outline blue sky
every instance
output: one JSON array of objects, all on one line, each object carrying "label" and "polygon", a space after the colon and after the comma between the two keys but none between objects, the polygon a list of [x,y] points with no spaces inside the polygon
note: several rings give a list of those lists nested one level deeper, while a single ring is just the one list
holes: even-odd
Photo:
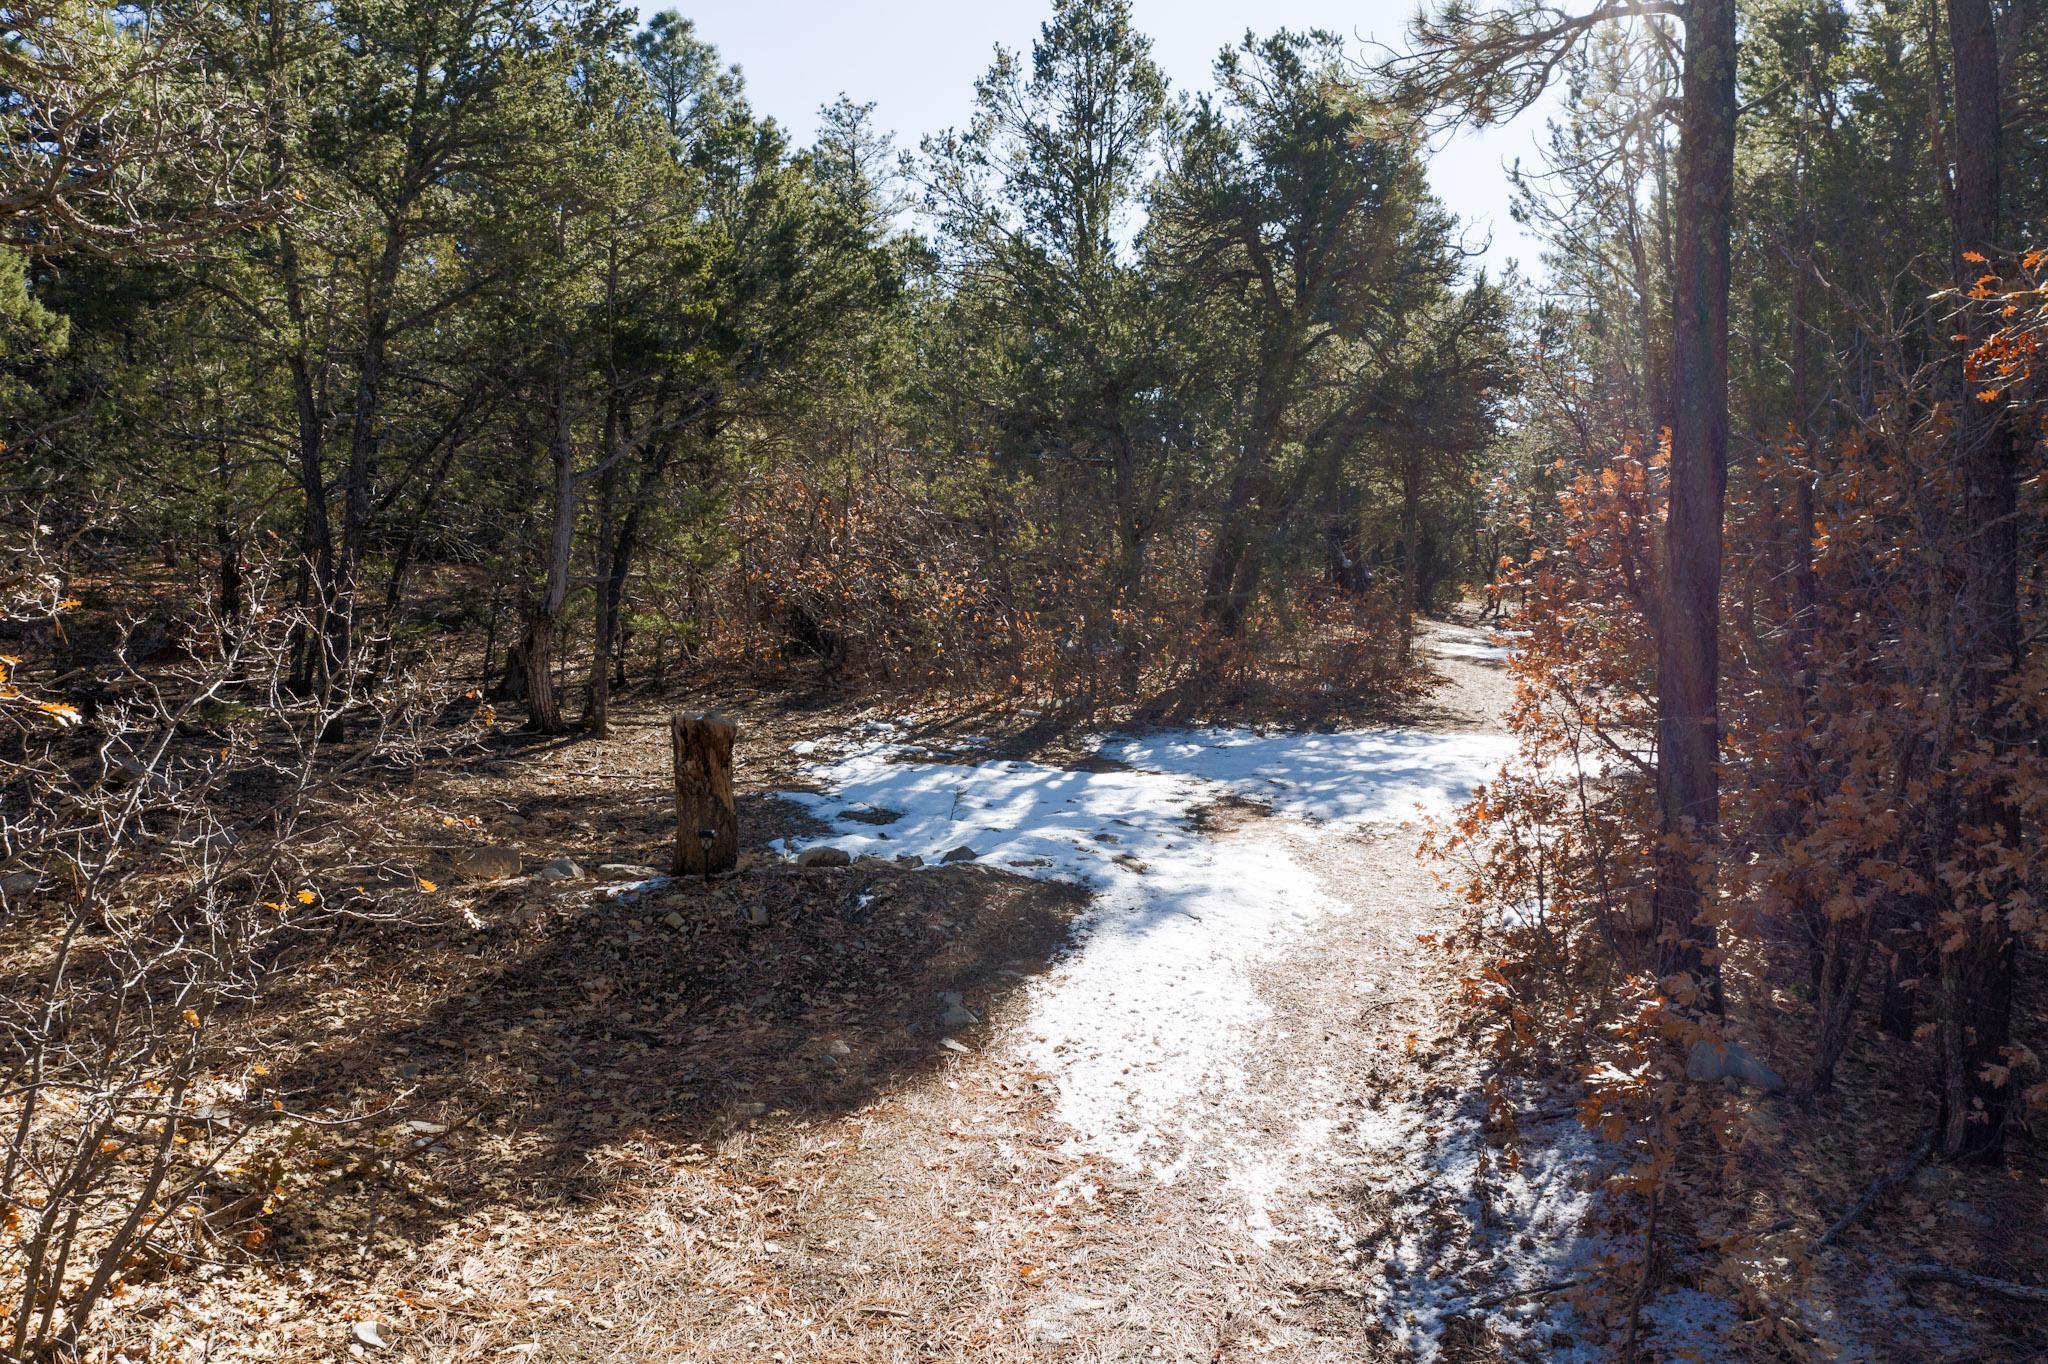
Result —
[{"label": "blue sky", "polygon": [[[743,68],[753,106],[781,121],[801,143],[815,132],[815,110],[843,91],[859,102],[874,101],[879,125],[896,133],[899,147],[914,148],[922,135],[967,122],[974,79],[988,67],[994,44],[1025,50],[1051,7],[1046,0],[670,0],[641,4],[644,12],[673,7],[696,20],[700,34]],[[1132,0],[1137,23],[1154,41],[1154,56],[1177,87],[1207,88],[1215,52],[1241,37],[1246,28],[1325,28],[1345,36],[1356,53],[1372,41],[1399,45],[1414,0]],[[1487,264],[1497,274],[1509,256],[1520,257],[1526,271],[1537,269],[1536,246],[1509,217],[1506,163],[1518,156],[1533,166],[1541,116],[1527,116],[1514,125],[1451,137],[1436,149],[1429,169],[1434,189],[1464,221],[1474,245],[1491,234]]]}]

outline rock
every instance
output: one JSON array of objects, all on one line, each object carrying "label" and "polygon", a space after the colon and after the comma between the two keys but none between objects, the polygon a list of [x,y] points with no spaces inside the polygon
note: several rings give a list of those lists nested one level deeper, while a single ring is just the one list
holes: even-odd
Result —
[{"label": "rock", "polygon": [[972,1049],[952,1038],[948,1037],[941,1039],[940,1045],[946,1049],[961,1054],[971,1054]]},{"label": "rock", "polygon": [[461,849],[451,854],[450,865],[456,874],[472,881],[494,881],[508,879],[519,875],[523,866],[523,858],[517,850],[497,845],[490,845],[478,848]]},{"label": "rock", "polygon": [[897,865],[911,869],[922,868],[925,864],[925,860],[921,855],[907,853],[898,855],[894,860]]},{"label": "rock", "polygon": [[671,911],[663,917],[661,922],[667,927],[673,930],[682,930],[686,925],[686,920],[679,912]]},{"label": "rock", "polygon": [[853,865],[860,867],[888,867],[894,865],[891,860],[872,854],[864,854],[854,859]]},{"label": "rock", "polygon": [[119,783],[142,782],[152,794],[161,797],[175,794],[175,787],[165,773],[153,769],[137,758],[125,753],[115,753],[110,756],[109,779]]},{"label": "rock", "polygon": [[1696,1082],[1733,1079],[1771,1094],[1783,1093],[1787,1084],[1776,1072],[1738,1043],[1726,1040],[1719,1044],[1704,1040],[1694,1045],[1687,1057],[1687,1077]]},{"label": "rock", "polygon": [[1956,1174],[1950,1167],[1924,1162],[1910,1178],[1908,1187],[1914,1192],[1937,1197],[1943,1196],[1956,1183]]},{"label": "rock", "polygon": [[576,862],[567,858],[555,858],[543,864],[538,873],[542,880],[561,882],[575,882],[585,879],[585,872]]},{"label": "rock", "polygon": [[941,862],[945,864],[955,864],[977,861],[980,854],[970,847],[961,844],[942,855]]},{"label": "rock", "polygon": [[748,904],[745,909],[747,923],[751,926],[766,926],[770,920],[769,912],[766,906],[757,902]]},{"label": "rock", "polygon": [[872,806],[855,806],[842,813],[841,818],[869,825],[880,826],[896,823],[903,818],[903,812]]},{"label": "rock", "polygon": [[1116,854],[1112,859],[1114,863],[1128,870],[1138,874],[1143,874],[1149,871],[1149,864],[1132,854],[1126,852]]},{"label": "rock", "polygon": [[602,864],[595,870],[599,878],[610,881],[617,880],[641,880],[656,879],[666,874],[662,870],[649,866],[635,864]]},{"label": "rock", "polygon": [[947,1008],[941,1018],[941,1026],[950,1031],[979,1024],[980,1020],[976,1014],[962,1006],[955,1005]]},{"label": "rock", "polygon": [[1941,1211],[1946,1221],[1981,1231],[1993,1230],[1997,1224],[1997,1219],[1974,1204],[1960,1199],[1951,1199],[1941,1204]]},{"label": "rock", "polygon": [[40,875],[33,871],[16,871],[0,877],[0,898],[11,900],[29,895],[35,891],[40,883]]},{"label": "rock", "polygon": [[846,867],[851,864],[852,858],[844,849],[826,845],[805,849],[796,859],[798,866],[809,868],[821,867],[830,868]]},{"label": "rock", "polygon": [[849,1044],[842,1040],[835,1039],[827,1044],[826,1049],[827,1053],[835,1057],[842,1057],[849,1056],[852,1050]]}]

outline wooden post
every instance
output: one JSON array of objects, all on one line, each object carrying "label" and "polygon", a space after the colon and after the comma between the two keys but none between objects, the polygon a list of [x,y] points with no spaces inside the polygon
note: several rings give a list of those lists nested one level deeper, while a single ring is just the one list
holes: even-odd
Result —
[{"label": "wooden post", "polygon": [[676,875],[701,875],[733,869],[738,859],[738,824],[732,786],[732,765],[737,726],[720,716],[676,713],[671,722],[677,825],[673,870]]}]

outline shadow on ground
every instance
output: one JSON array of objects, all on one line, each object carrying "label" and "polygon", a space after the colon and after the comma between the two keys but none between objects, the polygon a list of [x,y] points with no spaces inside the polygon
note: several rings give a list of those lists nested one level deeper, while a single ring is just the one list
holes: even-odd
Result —
[{"label": "shadow on ground", "polygon": [[720,1142],[745,1124],[779,1124],[850,1111],[943,1058],[947,1037],[971,1046],[984,1028],[949,1007],[989,1019],[1058,946],[1086,897],[1075,889],[966,866],[914,872],[883,866],[808,871],[777,864],[712,884],[674,882],[615,897],[587,886],[556,894],[530,882],[509,887],[472,911],[491,925],[461,945],[379,940],[358,988],[305,990],[287,1012],[324,1014],[328,1039],[276,1080],[292,1111],[382,1112],[359,1127],[332,1129],[347,1148],[325,1153],[332,1174],[317,1192],[286,1200],[271,1228],[273,1250],[288,1259],[355,1242],[364,1252],[399,1253],[482,1207],[531,1207],[598,1198],[642,1159]]}]

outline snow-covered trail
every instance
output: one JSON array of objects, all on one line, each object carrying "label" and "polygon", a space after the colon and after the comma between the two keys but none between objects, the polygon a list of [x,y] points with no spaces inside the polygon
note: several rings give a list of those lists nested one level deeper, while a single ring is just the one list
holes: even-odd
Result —
[{"label": "snow-covered trail", "polygon": [[[1095,748],[1109,770],[1066,770],[1012,761],[931,763],[887,732],[811,772],[827,793],[791,796],[832,828],[821,840],[856,854],[937,858],[968,847],[981,862],[1024,874],[1078,879],[1096,894],[1065,956],[1035,987],[1022,1039],[1031,1061],[1057,1079],[1060,1116],[1083,1148],[1171,1181],[1187,1168],[1194,1150],[1234,1144],[1209,1123],[1214,1111],[1244,1090],[1247,1033],[1268,1014],[1253,975],[1345,907],[1307,864],[1307,851],[1317,843],[1447,810],[1507,757],[1509,740],[1494,733],[1381,730],[1315,734],[1185,730],[1101,739]],[[1218,838],[1197,827],[1201,813],[1235,801],[1272,812]],[[1253,1179],[1239,1171],[1223,1171],[1226,1180]]]},{"label": "snow-covered trail", "polygon": [[[1025,1007],[988,1044],[988,1066],[1051,1079],[1061,1140],[1074,1160],[1108,1162],[1156,1232],[1148,1270],[1169,1282],[1206,1262],[1180,1291],[1223,1302],[1267,1299],[1286,1282],[1324,1281],[1335,1309],[1280,1313],[1259,1328],[1267,1345],[1303,1360],[1432,1360],[1459,1305],[1485,1292],[1557,1280],[1582,1251],[1584,1143],[1534,1153],[1526,1170],[1489,1175],[1488,1217],[1532,1255],[1473,1240],[1471,1197],[1486,1160],[1465,1064],[1444,1047],[1448,972],[1421,939],[1446,927],[1446,902],[1416,855],[1420,817],[1446,812],[1509,757],[1501,646],[1479,629],[1437,624],[1422,643],[1446,678],[1440,721],[1419,728],[1318,733],[1210,729],[1099,736],[1084,771],[1008,761],[937,761],[884,724],[809,770],[822,792],[791,796],[830,827],[824,841],[857,855],[938,857],[965,847],[985,866],[1085,883],[1094,896],[1062,956],[1024,992]],[[1104,1267],[1079,1300],[1112,1299],[1133,1269]],[[1503,1345],[1534,1342],[1534,1325],[1503,1319],[1488,1328]],[[1366,1318],[1342,1309],[1346,1301],[1370,1304]]]}]

